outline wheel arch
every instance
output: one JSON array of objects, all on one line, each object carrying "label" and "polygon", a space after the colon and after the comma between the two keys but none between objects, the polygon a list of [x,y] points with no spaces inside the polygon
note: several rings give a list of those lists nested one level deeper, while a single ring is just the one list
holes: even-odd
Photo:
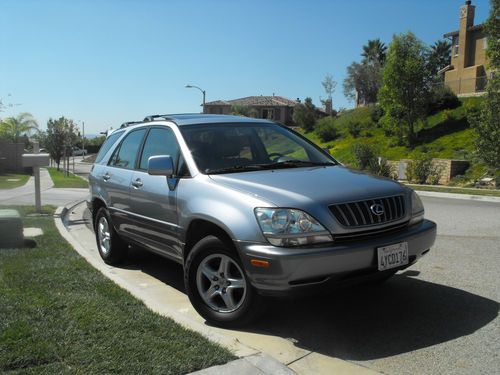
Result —
[{"label": "wheel arch", "polygon": [[228,231],[212,221],[202,218],[197,218],[192,220],[189,224],[185,234],[185,243],[183,251],[183,258],[185,262],[194,245],[207,236],[212,235],[218,238],[222,241],[239,257],[236,247]]}]

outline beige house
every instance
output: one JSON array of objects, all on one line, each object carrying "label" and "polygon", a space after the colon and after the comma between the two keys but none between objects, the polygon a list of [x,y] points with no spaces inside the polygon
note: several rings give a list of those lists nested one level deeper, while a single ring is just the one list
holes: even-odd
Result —
[{"label": "beige house", "polygon": [[[296,106],[301,101],[297,100],[293,100],[280,96],[273,95],[271,96],[264,96],[252,96],[230,100],[219,100],[205,103],[204,113],[211,114],[231,114],[235,106],[239,106],[248,110],[251,117],[267,119],[272,120],[290,126],[295,125],[293,121],[293,113]],[[317,109],[319,117],[326,116],[326,112],[320,109]]]},{"label": "beige house", "polygon": [[483,24],[474,25],[475,6],[471,5],[471,1],[467,0],[464,5],[460,7],[460,25],[459,30],[444,34],[444,38],[450,38],[452,42],[452,53],[451,64],[442,70],[445,74],[445,84],[458,95],[464,95],[465,96],[485,91],[487,79],[490,73],[487,66],[486,50],[487,46],[487,39],[483,31]]}]

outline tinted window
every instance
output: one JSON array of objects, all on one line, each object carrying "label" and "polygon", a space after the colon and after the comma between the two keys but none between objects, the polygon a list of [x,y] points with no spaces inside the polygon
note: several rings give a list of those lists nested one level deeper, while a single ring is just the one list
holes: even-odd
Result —
[{"label": "tinted window", "polygon": [[128,169],[134,169],[137,155],[139,149],[141,145],[142,140],[147,129],[141,129],[132,132],[127,135],[122,142],[119,148],[113,156],[111,160],[110,165],[117,167]]},{"label": "tinted window", "polygon": [[171,156],[174,162],[177,162],[177,158],[179,153],[179,149],[175,135],[171,129],[167,128],[152,128],[149,133],[145,142],[140,163],[139,169],[146,170],[148,167],[148,163],[149,157],[159,155],[167,155]]},{"label": "tinted window", "polygon": [[101,147],[95,161],[97,163],[101,162],[104,157],[107,153],[120,137],[123,133],[123,131],[122,131],[111,134],[108,138],[107,138]]}]

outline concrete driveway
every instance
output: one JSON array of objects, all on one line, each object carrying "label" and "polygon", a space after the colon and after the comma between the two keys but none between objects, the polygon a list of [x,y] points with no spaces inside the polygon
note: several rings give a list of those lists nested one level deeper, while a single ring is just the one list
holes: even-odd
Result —
[{"label": "concrete driveway", "polygon": [[[500,280],[497,273],[500,268],[500,203],[423,197],[428,217],[438,223],[437,243],[428,256],[415,265],[383,285],[376,287],[358,287],[335,291],[325,295],[289,300],[269,300],[267,314],[249,328],[236,331],[222,330],[206,326],[191,306],[184,293],[182,267],[163,258],[138,250],[133,250],[128,263],[119,268],[106,266],[108,271],[119,277],[139,295],[145,296],[159,309],[168,309],[205,329],[235,338],[250,348],[269,354],[299,373],[364,373],[370,369],[388,374],[450,374],[495,373],[500,366],[498,354],[500,350],[498,309],[500,297]],[[82,204],[69,213],[67,224],[70,235],[77,239],[88,256],[102,264],[96,249],[87,211]]]}]

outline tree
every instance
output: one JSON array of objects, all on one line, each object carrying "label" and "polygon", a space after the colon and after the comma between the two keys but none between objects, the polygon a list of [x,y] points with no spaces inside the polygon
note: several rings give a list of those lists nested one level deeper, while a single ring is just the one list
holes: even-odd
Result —
[{"label": "tree", "polygon": [[367,44],[362,47],[363,49],[361,56],[363,56],[363,63],[373,64],[377,64],[383,66],[385,62],[387,46],[377,38],[373,40],[369,40]]},{"label": "tree", "polygon": [[[427,56],[428,63],[428,67],[429,71],[432,76],[437,76],[439,71],[447,66],[451,64],[451,44],[448,40],[442,41],[441,40],[436,42],[431,46]],[[444,80],[444,75],[440,76],[440,80]]]},{"label": "tree", "polygon": [[491,0],[491,12],[489,17],[485,24],[485,31],[488,38],[487,41],[488,46],[486,53],[489,59],[489,63],[491,68],[499,69],[500,65],[500,0]]},{"label": "tree", "polygon": [[356,101],[356,105],[365,105],[377,103],[377,95],[382,83],[382,69],[386,59],[386,54],[387,46],[378,39],[369,40],[367,44],[362,47],[363,51],[362,54],[363,58],[360,63],[354,62],[347,68],[347,76],[343,83],[344,95],[351,100]]},{"label": "tree", "polygon": [[498,171],[500,168],[500,99],[500,74],[497,73],[500,69],[500,0],[492,0],[491,12],[484,29],[488,39],[488,47],[486,52],[488,57],[491,70],[497,72],[488,80],[487,91],[479,111],[472,111],[468,115],[468,119],[476,134],[475,138],[478,156],[494,171]]},{"label": "tree", "polygon": [[312,102],[312,98],[308,97],[304,99],[304,103],[297,104],[294,110],[293,116],[293,120],[295,123],[306,131],[310,131],[314,129],[316,122],[316,108]]},{"label": "tree", "polygon": [[322,85],[327,95],[327,99],[332,99],[332,95],[335,90],[335,88],[337,84],[337,82],[333,80],[333,76],[330,74],[326,74],[326,75],[323,81],[322,80]]},{"label": "tree", "polygon": [[60,163],[62,158],[67,155],[72,146],[75,144],[78,138],[77,128],[73,120],[62,117],[56,120],[50,118],[47,124],[47,131],[41,134],[40,140],[42,144],[47,150],[56,163],[58,171],[60,168]]},{"label": "tree", "polygon": [[356,105],[365,104],[373,104],[377,102],[377,95],[382,83],[382,71],[381,66],[377,63],[370,64],[365,62],[361,63],[354,62],[349,66],[347,68],[347,76],[343,83],[344,95],[351,100],[356,101]]},{"label": "tree", "polygon": [[416,38],[413,33],[410,32],[394,36],[389,48],[387,59],[383,72],[383,85],[379,92],[379,101],[385,113],[385,124],[392,126],[397,125],[401,131],[397,133],[401,143],[405,141],[408,146],[413,147],[415,143],[416,127],[417,122],[425,117],[427,106],[427,99],[429,91],[429,74],[426,68],[426,50],[422,42]]},{"label": "tree", "polygon": [[31,135],[32,132],[38,130],[38,125],[36,121],[33,116],[29,113],[20,113],[17,117],[9,117],[4,119],[0,124],[0,136],[8,140],[16,143],[21,135]]}]

